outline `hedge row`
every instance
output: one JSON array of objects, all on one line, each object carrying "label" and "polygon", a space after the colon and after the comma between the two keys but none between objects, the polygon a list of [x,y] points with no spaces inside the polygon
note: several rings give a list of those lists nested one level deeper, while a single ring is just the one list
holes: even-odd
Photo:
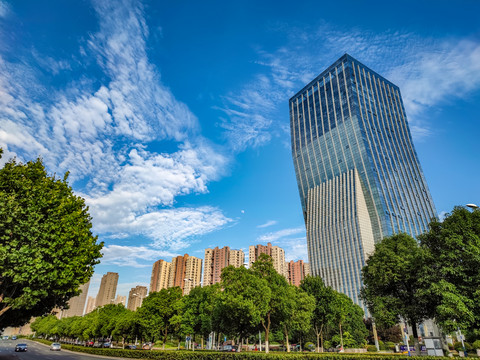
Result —
[{"label": "hedge row", "polygon": [[[175,360],[274,360],[313,360],[317,359],[326,360],[379,360],[380,357],[383,360],[399,360],[398,355],[368,354],[351,354],[345,353],[341,354],[335,353],[284,353],[272,352],[268,354],[255,352],[247,352],[233,353],[227,352],[181,351],[171,350],[167,351],[153,350],[132,350],[85,347],[65,344],[61,344],[63,349],[78,352],[113,357],[143,359]],[[426,360],[439,360],[435,357],[425,357],[412,357],[409,359]],[[50,345],[50,341],[36,339],[34,340]]]}]

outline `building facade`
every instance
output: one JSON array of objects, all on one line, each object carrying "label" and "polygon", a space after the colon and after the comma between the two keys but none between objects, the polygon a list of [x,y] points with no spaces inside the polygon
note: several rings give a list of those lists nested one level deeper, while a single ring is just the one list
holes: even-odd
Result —
[{"label": "building facade", "polygon": [[95,306],[100,307],[105,305],[115,303],[116,290],[119,276],[118,273],[111,272],[107,272],[107,274],[103,275],[100,286],[98,294],[97,294]]},{"label": "building facade", "polygon": [[267,245],[263,245],[249,246],[249,267],[251,267],[253,263],[257,260],[262,253],[271,256],[273,260],[273,265],[276,271],[283,276],[287,277],[287,270],[285,264],[285,254],[284,249],[277,246],[273,246],[269,242]]},{"label": "building facade", "polygon": [[312,275],[322,277],[326,284],[347,295],[361,305],[358,295],[362,285],[361,271],[366,259],[374,251],[374,244],[379,242],[386,236],[401,232],[416,236],[426,231],[430,220],[436,216],[436,211],[413,144],[399,88],[352,57],[345,54],[289,100],[292,149],[293,159],[307,233],[307,245]]},{"label": "building facade", "polygon": [[87,314],[95,310],[96,298],[91,296],[89,296],[87,302],[86,308],[85,310],[85,314]]},{"label": "building facade", "polygon": [[79,289],[81,291],[80,295],[76,296],[69,300],[68,304],[70,309],[66,309],[61,312],[61,318],[77,316],[83,316],[87,297],[88,289],[89,289],[90,279],[88,282],[80,286]]},{"label": "building facade", "polygon": [[202,259],[185,254],[184,256],[179,256],[172,258],[171,267],[168,288],[177,286],[181,288],[184,295],[188,295],[191,289],[197,286],[201,286],[202,266]]},{"label": "building facade", "polygon": [[168,288],[171,271],[171,263],[167,262],[164,260],[159,260],[154,263],[152,270],[150,286],[150,292],[157,292],[163,289]]},{"label": "building facade", "polygon": [[126,307],[127,301],[127,296],[117,295],[115,302],[116,305],[121,304],[125,307]]},{"label": "building facade", "polygon": [[304,262],[303,260],[299,260],[296,262],[292,261],[286,262],[285,266],[287,270],[287,279],[290,284],[298,287],[303,279],[308,275],[310,275],[310,269],[309,264]]},{"label": "building facade", "polygon": [[224,267],[231,265],[238,267],[243,266],[245,256],[242,250],[232,250],[227,246],[220,249],[217,247],[213,249],[207,248],[205,251],[204,263],[203,278],[203,286],[210,285],[217,283],[221,281],[221,272]]},{"label": "building facade", "polygon": [[134,288],[131,288],[130,292],[129,293],[127,307],[128,310],[134,311],[139,307],[141,306],[144,299],[147,295],[148,290],[146,286],[141,286],[139,285]]}]

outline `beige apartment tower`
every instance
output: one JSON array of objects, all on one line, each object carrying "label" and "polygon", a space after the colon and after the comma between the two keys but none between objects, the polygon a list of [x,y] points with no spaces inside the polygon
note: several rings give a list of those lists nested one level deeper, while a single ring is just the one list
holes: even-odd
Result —
[{"label": "beige apartment tower", "polygon": [[98,294],[96,298],[96,302],[95,306],[100,307],[105,305],[115,303],[116,290],[119,276],[118,273],[109,272],[102,277],[100,286]]},{"label": "beige apartment tower", "polygon": [[85,305],[90,282],[90,279],[88,282],[80,286],[79,289],[82,292],[78,296],[71,298],[68,303],[70,309],[66,309],[61,312],[61,318],[71,317],[76,316],[83,316],[84,312]]},{"label": "beige apartment tower", "polygon": [[266,246],[264,245],[249,246],[249,268],[255,262],[262,253],[271,256],[273,260],[273,265],[276,271],[281,275],[286,276],[287,271],[285,265],[285,253],[283,249],[277,246],[273,246],[269,242]]},{"label": "beige apartment tower", "polygon": [[115,302],[115,304],[122,304],[125,308],[126,306],[127,300],[127,296],[117,295]]},{"label": "beige apartment tower", "polygon": [[185,254],[184,256],[178,256],[172,259],[171,268],[168,287],[173,287],[177,286],[182,289],[184,295],[188,295],[191,289],[201,284],[202,266],[202,259]]},{"label": "beige apartment tower", "polygon": [[85,315],[91,312],[95,309],[96,298],[91,296],[88,297],[86,308],[85,311]]},{"label": "beige apartment tower", "polygon": [[130,292],[129,293],[127,309],[133,311],[134,311],[139,307],[141,306],[144,299],[147,295],[147,288],[148,287],[139,285],[134,288],[131,288]]},{"label": "beige apartment tower", "polygon": [[171,270],[172,268],[172,264],[163,260],[158,260],[153,264],[151,277],[150,288],[150,292],[157,292],[163,289],[168,288]]},{"label": "beige apartment tower", "polygon": [[227,266],[232,265],[237,268],[243,266],[245,258],[245,256],[242,250],[232,250],[227,246],[220,249],[217,247],[213,249],[207,248],[205,251],[204,274],[203,279],[203,286],[210,285],[217,283],[221,281],[221,270]]}]

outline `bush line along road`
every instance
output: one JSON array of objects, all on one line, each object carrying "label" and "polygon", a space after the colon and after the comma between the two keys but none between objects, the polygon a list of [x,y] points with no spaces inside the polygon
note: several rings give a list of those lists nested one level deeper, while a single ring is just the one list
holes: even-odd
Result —
[{"label": "bush line along road", "polygon": [[[303,359],[307,360],[311,359],[334,360],[354,360],[358,359],[367,360],[399,360],[399,355],[369,354],[343,354],[321,353],[280,353],[272,352],[268,354],[255,352],[243,352],[237,353],[209,351],[183,351],[141,350],[107,349],[101,348],[93,348],[64,344],[62,344],[62,350],[68,350],[83,353],[108,357],[146,359],[177,360],[260,360],[268,358],[270,360],[282,360],[286,359],[297,360]],[[411,357],[415,359],[432,360],[439,358],[426,356],[421,357]],[[39,340],[43,343],[49,344],[52,342]],[[30,340],[29,345],[34,343]],[[0,359],[3,359],[0,352]],[[67,358],[71,358],[71,353]],[[12,351],[14,346],[12,343]],[[45,347],[46,351],[50,351]],[[54,354],[60,355],[58,352]]]}]

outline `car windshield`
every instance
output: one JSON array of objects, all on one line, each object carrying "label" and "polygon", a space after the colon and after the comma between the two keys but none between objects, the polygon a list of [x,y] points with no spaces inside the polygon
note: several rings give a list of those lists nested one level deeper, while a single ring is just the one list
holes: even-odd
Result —
[{"label": "car windshield", "polygon": [[52,346],[58,346],[61,344],[57,343],[52,343]]},{"label": "car windshield", "polygon": [[27,346],[27,344],[17,344],[17,346]]}]

